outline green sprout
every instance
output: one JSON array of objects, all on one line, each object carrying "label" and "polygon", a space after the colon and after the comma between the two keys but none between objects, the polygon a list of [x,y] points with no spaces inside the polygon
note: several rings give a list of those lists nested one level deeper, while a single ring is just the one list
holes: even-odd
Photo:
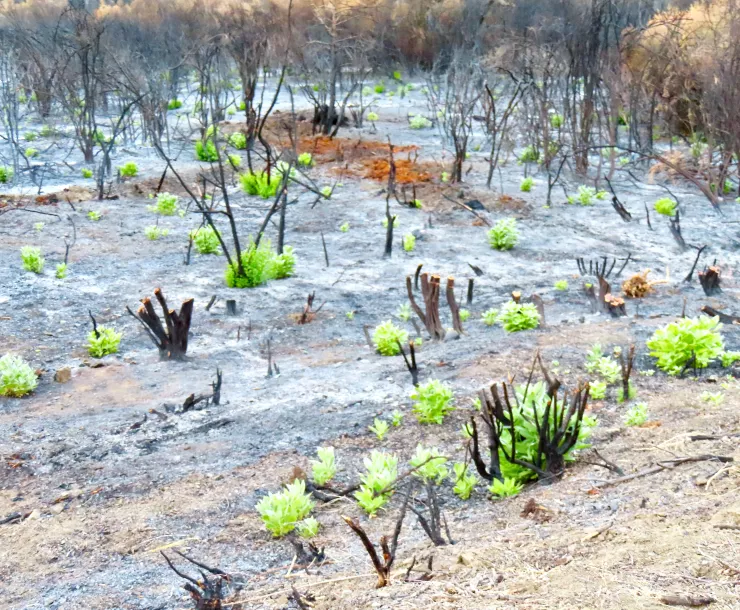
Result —
[{"label": "green sprout", "polygon": [[287,278],[292,275],[296,260],[293,248],[289,246],[285,247],[283,254],[278,255],[273,251],[270,240],[262,239],[257,247],[254,242],[250,237],[249,245],[242,252],[241,262],[243,274],[236,265],[227,265],[225,272],[225,281],[227,286],[231,288],[250,288],[262,285],[270,280]]},{"label": "green sprout", "polygon": [[539,314],[535,305],[530,303],[517,303],[512,300],[504,305],[498,318],[506,332],[515,332],[537,328],[539,325]]},{"label": "green sprout", "polygon": [[372,112],[368,112],[367,117],[368,120],[373,123],[377,122],[379,119],[379,117],[377,113],[370,111]]},{"label": "green sprout", "polygon": [[422,444],[418,444],[414,455],[410,461],[411,468],[415,469],[414,476],[420,478],[424,481],[434,482],[435,484],[439,484],[448,476],[448,470],[446,466],[447,458],[441,455],[439,449],[435,448],[425,448]]},{"label": "green sprout", "polygon": [[217,232],[210,225],[206,225],[190,232],[190,237],[193,241],[196,250],[200,255],[219,254],[220,252],[220,243]]},{"label": "green sprout", "polygon": [[151,210],[162,216],[174,216],[177,212],[177,206],[179,198],[175,195],[168,193],[158,193],[156,200],[156,206],[148,208]]},{"label": "green sprout", "polygon": [[287,485],[283,491],[265,496],[256,506],[256,510],[260,515],[267,529],[276,537],[281,537],[294,530],[297,524],[308,516],[314,505],[310,495],[306,493],[305,481],[299,479]]},{"label": "green sprout", "polygon": [[350,223],[348,222],[344,222],[339,228],[340,231],[345,233],[349,231],[350,229]]},{"label": "green sprout", "polygon": [[398,410],[394,410],[391,414],[391,425],[395,427],[399,427],[403,422],[404,414]]},{"label": "green sprout", "polygon": [[736,361],[740,360],[740,352],[734,351],[725,351],[720,355],[722,367],[726,368],[731,367]]},{"label": "green sprout", "polygon": [[654,205],[654,209],[660,214],[665,216],[672,217],[674,216],[678,205],[676,201],[670,198],[661,198],[656,201]]},{"label": "green sprout", "polygon": [[327,199],[330,199],[333,193],[333,187],[327,185],[327,186],[322,187],[320,192],[323,197]]},{"label": "green sprout", "polygon": [[505,477],[503,481],[495,478],[488,489],[491,494],[500,498],[502,498],[514,496],[521,492],[523,485],[516,480],[518,479]]},{"label": "green sprout", "polygon": [[534,182],[533,178],[527,177],[521,180],[520,187],[520,191],[525,193],[531,192]]},{"label": "green sprout", "polygon": [[604,381],[594,381],[589,384],[590,386],[590,397],[596,400],[601,400],[606,397],[607,385]]},{"label": "green sprout", "polygon": [[299,166],[306,167],[311,167],[315,165],[315,162],[311,153],[309,152],[305,152],[298,155],[297,161]]},{"label": "green sprout", "polygon": [[517,229],[516,221],[514,218],[500,219],[488,233],[488,237],[491,248],[502,251],[509,250],[513,248],[518,243],[519,237],[519,233]]},{"label": "green sprout", "polygon": [[415,235],[411,233],[403,235],[403,247],[405,252],[411,252],[415,249],[416,239]]},{"label": "green sprout", "polygon": [[524,148],[519,158],[519,164],[530,163],[535,163],[539,161],[540,155],[539,151],[535,147],[531,145]]},{"label": "green sprout", "polygon": [[136,162],[126,162],[123,166],[119,167],[119,172],[122,177],[133,177],[137,176],[138,172],[138,168]]},{"label": "green sprout", "polygon": [[724,396],[722,392],[717,392],[713,393],[708,391],[704,391],[701,395],[701,400],[716,406],[720,405],[724,400]]},{"label": "green sprout", "polygon": [[163,229],[155,225],[151,225],[144,228],[144,233],[147,239],[151,241],[156,241],[161,238],[166,237],[169,233],[169,229]]},{"label": "green sprout", "polygon": [[24,360],[19,356],[7,354],[0,358],[0,396],[15,397],[21,397],[30,393],[37,387],[38,383],[37,376],[33,368]]},{"label": "green sprout", "polygon": [[11,168],[4,166],[0,166],[0,184],[6,184],[12,181],[13,175],[13,171]]},{"label": "green sprout", "polygon": [[300,537],[307,539],[313,538],[318,534],[320,527],[319,521],[313,517],[308,517],[298,523],[296,528]]},{"label": "green sprout", "polygon": [[43,231],[45,225],[46,224],[42,222],[38,222],[33,225],[35,231],[39,233]]},{"label": "green sprout", "polygon": [[44,266],[44,259],[39,248],[36,248],[28,246],[21,247],[21,259],[23,267],[26,271],[30,271],[36,274],[41,274]]},{"label": "green sprout", "polygon": [[88,340],[88,353],[95,358],[101,358],[107,355],[117,353],[120,343],[122,337],[122,333],[118,333],[112,328],[99,326],[96,330],[89,331]]},{"label": "green sprout", "polygon": [[469,319],[470,315],[471,315],[469,310],[464,308],[459,309],[459,314],[460,320],[461,322],[465,322]]},{"label": "green sprout", "polygon": [[347,311],[345,315],[348,321],[349,320],[354,320],[355,314],[355,312],[353,311]]},{"label": "green sprout", "polygon": [[56,265],[55,276],[58,279],[66,279],[68,267],[66,263],[59,263]]},{"label": "green sprout", "polygon": [[280,173],[275,170],[269,177],[265,171],[250,172],[240,175],[240,179],[243,191],[248,195],[259,196],[263,199],[267,199],[274,198],[282,181],[282,177]]},{"label": "green sprout", "polygon": [[403,321],[407,322],[411,319],[412,311],[410,305],[407,303],[402,303],[398,308],[396,312],[396,316]]},{"label": "green sprout", "polygon": [[167,106],[168,110],[172,111],[173,110],[177,110],[181,108],[183,104],[182,101],[179,100],[175,98],[169,101]]},{"label": "green sprout", "polygon": [[246,135],[240,132],[235,132],[229,136],[228,141],[229,144],[238,150],[245,150],[247,147],[247,140]]},{"label": "green sprout", "polygon": [[626,426],[635,427],[644,425],[648,418],[648,405],[644,402],[633,403],[625,415],[624,422]]},{"label": "green sprout", "polygon": [[552,128],[556,129],[560,129],[564,123],[564,119],[562,115],[556,114],[550,115],[550,124]]},{"label": "green sprout", "polygon": [[430,120],[425,117],[421,115],[416,115],[410,119],[409,124],[409,129],[419,130],[429,128],[432,124]]},{"label": "green sprout", "polygon": [[81,171],[82,178],[89,179],[93,178],[94,173],[92,169],[86,168],[82,168]]},{"label": "green sprout", "polygon": [[487,326],[491,326],[495,325],[498,319],[498,310],[492,308],[482,313],[482,317],[483,323]]},{"label": "green sprout", "polygon": [[577,203],[583,206],[591,206],[594,204],[594,200],[604,200],[608,194],[604,191],[598,191],[594,188],[581,185],[578,189],[577,194],[569,196],[567,200],[569,204],[573,204]]},{"label": "green sprout", "polygon": [[39,156],[39,151],[33,147],[29,147],[25,149],[25,156],[29,158],[35,158]]},{"label": "green sprout", "polygon": [[568,281],[566,280],[559,280],[554,283],[554,288],[559,291],[567,291],[569,287]]},{"label": "green sprout", "polygon": [[389,320],[382,323],[375,328],[372,338],[378,352],[384,356],[394,356],[400,354],[400,349],[398,343],[405,344],[408,340],[408,332],[394,325],[392,321]]},{"label": "green sprout", "polygon": [[393,485],[398,477],[398,460],[396,456],[378,451],[373,451],[369,457],[363,458],[366,471],[360,478],[360,489],[353,495],[359,504],[369,515],[373,515],[389,501],[393,493]]},{"label": "green sprout", "polygon": [[445,171],[444,170],[441,174],[440,179],[442,183],[446,183],[449,182],[449,173]]},{"label": "green sprout", "polygon": [[476,476],[468,473],[468,465],[464,463],[455,463],[453,466],[455,484],[452,491],[462,500],[468,500],[475,488],[475,486],[478,481]]},{"label": "green sprout", "polygon": [[[628,383],[628,395],[626,400],[631,400],[635,398],[638,392],[630,380]],[[625,402],[624,389],[620,386],[617,393],[617,402],[620,404]]]},{"label": "green sprout", "polygon": [[375,434],[379,441],[383,441],[388,432],[390,427],[388,423],[381,419],[376,417],[374,420],[373,425],[369,426],[369,430]]},{"label": "green sprout", "polygon": [[718,317],[703,317],[699,318],[684,318],[669,324],[665,328],[657,330],[647,342],[647,346],[650,350],[650,355],[657,358],[657,367],[671,375],[678,375],[688,363],[697,368],[705,368],[716,358],[720,357],[724,350],[720,329],[722,328]]},{"label": "green sprout", "polygon": [[453,393],[450,388],[438,380],[433,379],[428,382],[417,387],[411,397],[414,402],[412,409],[420,423],[433,424],[442,424],[445,416],[455,408],[451,404],[453,397]]},{"label": "green sprout", "polygon": [[102,216],[101,213],[95,210],[90,210],[87,215],[87,218],[92,221],[97,221],[101,220]]},{"label": "green sprout", "polygon": [[310,462],[312,470],[312,478],[315,483],[320,486],[324,485],[331,481],[335,476],[337,471],[336,464],[335,451],[333,447],[318,447],[317,452],[318,460],[313,460]]},{"label": "green sprout", "polygon": [[[400,222],[398,216],[394,216],[393,219],[393,226],[394,228],[398,228]],[[381,223],[384,228],[388,228],[388,220],[387,216],[382,219]]]}]

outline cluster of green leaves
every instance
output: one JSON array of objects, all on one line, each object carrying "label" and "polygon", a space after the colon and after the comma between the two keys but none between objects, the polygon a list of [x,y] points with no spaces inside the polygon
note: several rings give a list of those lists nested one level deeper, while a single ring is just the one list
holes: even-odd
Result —
[{"label": "cluster of green leaves", "polygon": [[55,277],[58,279],[65,279],[67,275],[68,268],[67,264],[62,262],[57,264],[55,272]]},{"label": "cluster of green leaves", "polygon": [[308,516],[314,505],[310,495],[306,493],[304,480],[297,480],[287,486],[280,492],[271,494],[261,499],[256,508],[267,528],[275,537],[281,537],[294,530],[297,524]]},{"label": "cluster of green leaves", "polygon": [[430,448],[425,448],[422,444],[418,444],[414,455],[410,461],[411,467],[415,469],[414,476],[433,483],[439,484],[448,476],[449,472],[446,465],[447,461],[446,457],[442,456],[438,448],[434,447]]},{"label": "cluster of green leaves", "polygon": [[11,168],[4,166],[0,166],[0,184],[6,184],[12,181],[13,175],[13,171]]},{"label": "cluster of green leaves", "polygon": [[523,488],[523,483],[519,482],[516,478],[511,478],[505,477],[503,481],[495,478],[488,489],[491,494],[500,498],[511,497],[520,493]]},{"label": "cluster of green leaves", "polygon": [[334,189],[334,188],[328,185],[327,185],[323,187],[322,187],[320,193],[321,191],[322,196],[327,199],[330,199],[333,193]]},{"label": "cluster of green leaves", "polygon": [[431,121],[422,115],[414,115],[409,121],[409,128],[416,130],[425,129],[431,127],[432,124]]},{"label": "cluster of green leaves", "polygon": [[453,491],[460,499],[465,500],[469,499],[478,481],[477,477],[471,473],[467,464],[463,463],[455,463],[453,466],[455,481]]},{"label": "cluster of green leaves", "polygon": [[425,384],[417,386],[411,397],[414,402],[412,409],[420,423],[435,424],[442,424],[445,416],[455,408],[452,406],[453,392],[449,387],[438,380],[433,379]]},{"label": "cluster of green leaves", "polygon": [[134,162],[126,162],[123,166],[119,167],[119,172],[122,177],[133,177],[137,176],[138,172],[138,165]]},{"label": "cluster of green leaves", "polygon": [[[393,222],[393,226],[394,228],[398,228],[400,223],[398,216],[395,216]],[[387,217],[383,217],[381,223],[384,228],[388,228],[388,219]]]},{"label": "cluster of green leaves", "polygon": [[624,393],[624,389],[621,385],[618,389],[617,396],[617,402],[621,404],[627,400],[631,400],[637,396],[637,390],[634,386],[630,380],[628,383],[628,395],[625,399]]},{"label": "cluster of green leaves", "polygon": [[382,94],[384,93],[386,88],[385,87],[384,83],[380,83],[376,85],[375,84],[374,91],[376,94]]},{"label": "cluster of green leaves", "polygon": [[416,237],[412,233],[408,233],[403,236],[403,245],[404,251],[408,252],[412,252],[415,248],[416,241]]},{"label": "cluster of green leaves", "polygon": [[539,316],[536,306],[530,303],[517,303],[512,300],[504,305],[497,319],[502,325],[506,332],[515,332],[537,328],[539,325]]},{"label": "cluster of green leaves", "polygon": [[215,254],[220,254],[220,242],[216,230],[209,225],[205,225],[195,230],[191,231],[190,236],[197,252],[202,255]]},{"label": "cluster of green leaves", "polygon": [[627,427],[640,426],[646,423],[648,416],[648,405],[644,402],[633,403],[625,415],[624,422]]},{"label": "cluster of green leaves", "polygon": [[176,110],[181,108],[183,104],[182,101],[175,98],[175,99],[170,100],[167,107],[169,111],[173,110]]},{"label": "cluster of green leaves", "polygon": [[81,174],[83,178],[87,179],[91,179],[93,177],[94,173],[92,169],[86,168],[82,168],[81,170]]},{"label": "cluster of green leaves", "polygon": [[654,208],[659,214],[671,217],[674,217],[678,204],[676,201],[670,198],[660,198],[654,203]]},{"label": "cluster of green leaves", "polygon": [[482,313],[481,318],[483,322],[486,326],[493,326],[497,323],[499,313],[497,309],[491,308]]},{"label": "cluster of green leaves", "polygon": [[562,115],[557,114],[553,114],[550,118],[550,126],[556,129],[560,129],[563,125],[564,123],[564,119]]},{"label": "cluster of green leaves", "polygon": [[724,351],[722,338],[720,333],[721,325],[718,317],[702,317],[700,318],[685,318],[669,324],[665,328],[656,330],[647,343],[651,356],[657,357],[657,367],[671,375],[678,375],[685,365],[694,359],[692,365],[698,368],[706,368],[712,360],[721,356]]},{"label": "cluster of green leaves", "polygon": [[87,215],[87,218],[92,221],[99,221],[102,217],[101,213],[95,210],[90,210]]},{"label": "cluster of green leaves", "polygon": [[460,320],[461,322],[465,322],[469,319],[471,314],[469,310],[464,308],[460,308],[462,309],[459,309],[459,314]]},{"label": "cluster of green leaves", "polygon": [[278,254],[273,251],[270,240],[262,239],[257,247],[251,238],[247,248],[242,251],[241,259],[244,275],[239,274],[238,266],[227,265],[225,272],[226,285],[231,288],[250,288],[259,286],[273,279],[282,279],[292,275],[295,265],[295,255],[292,247],[286,245],[283,254]]},{"label": "cluster of green leaves", "polygon": [[389,424],[386,421],[376,417],[374,420],[373,425],[369,426],[369,430],[374,433],[379,441],[383,441],[388,432],[390,428]]},{"label": "cluster of green leaves", "polygon": [[29,142],[32,142],[36,140],[38,136],[39,135],[34,132],[26,132],[24,135],[24,139]]},{"label": "cluster of green leaves", "polygon": [[35,158],[39,156],[39,151],[33,147],[29,147],[25,149],[24,153],[26,157],[31,158]]},{"label": "cluster of green leaves", "polygon": [[540,155],[539,151],[533,146],[531,145],[525,147],[519,157],[519,164],[528,163],[535,163],[539,161]]},{"label": "cluster of green leaves", "polygon": [[313,460],[310,462],[312,470],[312,477],[314,482],[319,485],[324,485],[330,481],[335,477],[337,470],[336,464],[335,451],[333,447],[318,447],[317,452],[318,460]]},{"label": "cluster of green leaves", "polygon": [[500,219],[488,232],[489,244],[494,249],[503,251],[512,249],[518,243],[519,237],[519,233],[517,229],[515,218]]},{"label": "cluster of green leaves", "polygon": [[377,113],[371,111],[367,113],[367,120],[368,120],[373,123],[378,121],[379,117]]},{"label": "cluster of green leaves", "polygon": [[398,308],[396,312],[396,316],[400,319],[406,322],[410,320],[412,313],[411,306],[407,303],[402,303]]},{"label": "cluster of green leaves", "polygon": [[408,332],[394,325],[390,319],[376,326],[372,338],[378,352],[384,356],[394,356],[400,354],[399,341],[403,346],[408,340]]},{"label": "cluster of green leaves", "polygon": [[720,405],[724,400],[724,396],[721,391],[713,393],[708,391],[704,391],[701,395],[701,399],[705,402],[710,403],[716,406]]},{"label": "cluster of green leaves", "polygon": [[740,360],[740,352],[734,351],[726,351],[721,354],[721,362],[722,366],[726,368],[732,366],[736,361]]},{"label": "cluster of green leaves", "polygon": [[17,397],[21,397],[30,393],[36,388],[38,383],[36,374],[32,367],[20,357],[10,354],[6,354],[0,360],[0,396]]},{"label": "cluster of green leaves", "polygon": [[360,489],[353,495],[359,504],[368,514],[373,515],[389,501],[394,490],[390,489],[398,477],[398,458],[394,455],[376,451],[372,451],[370,456],[363,459],[366,471],[360,478]]},{"label": "cluster of green leaves", "polygon": [[534,181],[532,177],[527,177],[523,179],[522,180],[520,184],[520,190],[523,192],[527,192],[527,193],[531,191],[534,184]]},{"label": "cluster of green leaves", "polygon": [[165,216],[174,216],[177,212],[177,205],[179,200],[178,196],[168,193],[158,193],[156,200],[156,206],[150,209],[160,215]]},{"label": "cluster of green leaves", "polygon": [[230,135],[228,140],[230,145],[239,150],[245,150],[247,146],[247,140],[246,135],[240,132],[236,132]]},{"label": "cluster of green leaves", "polygon": [[88,335],[88,353],[95,358],[101,358],[107,355],[117,353],[120,343],[122,337],[122,333],[118,333],[112,328],[100,326],[97,329],[97,333],[93,330]]},{"label": "cluster of green leaves", "polygon": [[597,191],[595,188],[582,185],[578,188],[577,194],[568,196],[567,202],[570,204],[575,204],[577,203],[583,206],[590,206],[594,204],[594,200],[604,200],[607,195],[606,191]]},{"label": "cluster of green leaves", "polygon": [[568,281],[566,280],[559,280],[554,283],[554,288],[559,291],[567,291],[569,287]]},{"label": "cluster of green leaves", "polygon": [[21,258],[24,270],[38,274],[41,274],[44,266],[44,259],[39,248],[25,246],[21,248]]},{"label": "cluster of green leaves", "polygon": [[305,152],[298,155],[297,161],[298,165],[306,168],[311,167],[315,164],[312,154],[309,152]]},{"label": "cluster of green leaves", "polygon": [[319,521],[313,517],[308,517],[298,523],[296,527],[298,533],[302,538],[309,539],[314,537],[318,534],[320,527]]},{"label": "cluster of green leaves", "polygon": [[600,344],[594,344],[587,353],[585,367],[588,372],[593,373],[597,373],[605,380],[607,384],[613,384],[621,379],[621,366],[612,357],[604,355]]},{"label": "cluster of green leaves", "polygon": [[400,410],[394,410],[391,414],[391,423],[394,427],[398,427],[402,424],[404,415]]},{"label": "cluster of green leaves", "polygon": [[282,181],[282,174],[274,170],[268,177],[267,171],[250,172],[240,175],[240,179],[243,191],[247,194],[253,196],[259,196],[264,199],[274,198]]},{"label": "cluster of green leaves", "polygon": [[195,143],[195,151],[196,159],[203,162],[214,163],[218,161],[219,157],[218,151],[214,142],[212,139],[208,138],[204,142],[200,140]]},{"label": "cluster of green leaves", "polygon": [[161,238],[166,237],[169,233],[169,229],[163,229],[155,225],[151,225],[144,228],[144,233],[147,239],[151,241],[156,241]]}]

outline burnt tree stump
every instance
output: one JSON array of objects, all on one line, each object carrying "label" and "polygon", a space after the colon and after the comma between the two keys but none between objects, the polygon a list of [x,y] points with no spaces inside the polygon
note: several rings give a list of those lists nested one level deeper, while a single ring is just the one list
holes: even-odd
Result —
[{"label": "burnt tree stump", "polygon": [[191,324],[194,302],[192,298],[187,300],[182,303],[179,313],[169,308],[161,289],[158,288],[153,292],[162,309],[164,320],[164,325],[160,320],[149,297],[142,299],[141,306],[135,315],[127,306],[127,312],[142,323],[149,337],[158,349],[162,359],[175,360],[180,360],[185,357],[188,345],[189,329]]},{"label": "burnt tree stump", "polygon": [[714,264],[698,274],[700,283],[706,295],[711,296],[722,292],[720,286],[720,278],[721,272],[719,267]]}]

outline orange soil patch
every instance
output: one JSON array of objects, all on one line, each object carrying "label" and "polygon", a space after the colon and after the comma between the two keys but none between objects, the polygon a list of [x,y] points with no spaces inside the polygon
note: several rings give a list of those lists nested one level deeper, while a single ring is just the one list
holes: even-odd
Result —
[{"label": "orange soil patch", "polygon": [[[414,161],[401,159],[395,161],[396,171],[396,184],[411,184],[431,181],[432,175],[421,167],[421,165]],[[373,160],[364,160],[363,163],[366,169],[364,177],[380,181],[387,180],[390,172],[390,164],[388,159],[377,159]]]}]

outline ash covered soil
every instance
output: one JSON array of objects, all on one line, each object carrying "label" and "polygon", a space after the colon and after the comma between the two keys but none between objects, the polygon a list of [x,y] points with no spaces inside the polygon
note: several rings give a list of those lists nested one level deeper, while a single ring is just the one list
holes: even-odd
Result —
[{"label": "ash covered soil", "polygon": [[[281,486],[325,444],[336,447],[340,483],[354,483],[371,448],[396,452],[405,464],[420,441],[462,461],[461,425],[469,418],[477,389],[513,374],[524,377],[537,348],[546,362],[558,361],[559,377],[569,386],[589,377],[582,365],[589,346],[637,346],[639,371],[654,370],[644,340],[684,311],[693,317],[704,304],[737,315],[738,205],[728,202],[719,213],[680,185],[682,234],[690,245],[708,245],[698,268],[715,261],[721,267],[723,293],[708,299],[697,282],[683,283],[697,250],[678,248],[663,217],[645,223],[644,207],[665,194],[657,185],[614,184],[636,220],[625,224],[605,200],[591,207],[565,205],[558,191],[551,209],[544,206],[546,179],[536,175],[532,193],[518,193],[522,170],[510,161],[492,192],[484,188],[485,154],[472,152],[464,186],[441,185],[438,176],[448,159],[434,130],[409,131],[405,118],[387,112],[373,129],[341,131],[346,149],[359,139],[419,146],[419,161],[435,178],[420,190],[423,210],[392,205],[399,220],[392,259],[383,259],[385,183],[326,162],[309,171],[320,185],[339,183],[330,201],[304,194],[288,209],[286,239],[298,255],[295,276],[249,290],[227,289],[223,282],[224,256],[194,256],[184,265],[188,232],[199,225],[198,213],[158,219],[168,236],[149,242],[143,228],[157,221],[147,207],[163,167],[147,161],[139,187],[120,185],[121,199],[28,206],[59,217],[16,211],[0,215],[0,353],[19,353],[41,372],[38,390],[26,399],[0,399],[0,517],[22,515],[0,525],[1,606],[16,609],[187,608],[192,603],[158,551],[176,549],[230,573],[243,585],[235,600],[244,608],[287,608],[292,586],[313,596],[315,608],[661,608],[663,595],[713,597],[712,609],[740,608],[740,511],[738,466],[710,461],[689,463],[607,487],[599,486],[616,475],[581,459],[554,486],[530,485],[516,498],[493,501],[481,483],[469,502],[461,502],[446,488],[441,497],[455,545],[433,548],[415,519],[404,522],[392,586],[377,591],[367,555],[340,516],[359,518],[373,540],[392,531],[400,499],[371,521],[349,499],[318,506],[316,514],[323,526],[317,542],[329,560],[319,568],[295,569],[292,544],[269,537],[254,508],[258,500]],[[648,426],[627,428],[613,392],[590,408],[599,421],[592,444],[629,476],[663,459],[708,454],[739,457],[737,436],[691,442],[691,434],[721,435],[740,431],[740,385],[725,381],[726,370],[711,367],[694,380],[635,375],[638,396],[651,406]],[[405,279],[422,263],[426,272],[455,277],[461,297],[468,278],[475,277],[474,298],[463,336],[443,342],[425,341],[417,354],[422,382],[437,377],[453,387],[457,409],[441,426],[421,426],[411,414],[411,380],[401,357],[381,357],[368,347],[362,329],[392,318],[415,336],[413,326],[394,317],[406,298]],[[660,284],[644,300],[627,300],[627,317],[616,319],[594,312],[582,286],[575,259],[618,258],[616,269],[631,258],[613,285],[646,268]],[[124,312],[160,286],[172,307],[196,299],[187,362],[163,362],[138,322]],[[543,298],[547,324],[536,330],[510,334],[482,323],[481,312],[507,302],[513,290]],[[505,253],[490,249],[483,221],[441,195],[460,201],[480,200],[488,221],[515,216],[522,234],[517,248]],[[87,355],[88,314],[124,333],[119,354],[96,361]],[[191,394],[207,393],[218,368],[223,372],[222,403],[180,414],[171,411]],[[235,194],[241,235],[257,230],[268,203]],[[39,276],[21,270],[19,251],[25,244],[42,248],[48,268]],[[367,426],[397,409],[407,414],[403,424],[380,443]],[[421,566],[434,554],[432,580],[405,583],[403,578],[414,557]],[[54,279],[53,265],[62,260],[72,221],[77,229],[66,280]],[[295,322],[311,292],[323,307],[308,325]],[[737,328],[724,326],[726,349],[740,349]],[[408,232],[417,233],[416,251],[405,254],[399,241]],[[723,390],[724,401],[717,405],[701,401],[702,392]],[[523,505],[533,498],[540,507],[533,515],[522,516]],[[236,299],[237,316],[226,315],[225,300]],[[54,381],[56,371],[71,369],[69,382]],[[268,350],[280,372],[268,377]],[[561,278],[570,281],[565,293],[552,287]],[[101,212],[100,222],[87,219],[90,210]]]}]

